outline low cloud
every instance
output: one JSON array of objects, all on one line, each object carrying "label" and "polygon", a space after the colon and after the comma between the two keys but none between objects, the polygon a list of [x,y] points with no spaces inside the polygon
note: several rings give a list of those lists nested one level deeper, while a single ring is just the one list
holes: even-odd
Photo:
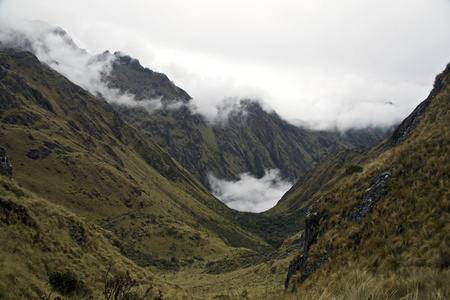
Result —
[{"label": "low cloud", "polygon": [[112,63],[116,58],[116,56],[107,51],[99,55],[93,56],[86,51],[78,47],[66,33],[64,30],[58,27],[54,27],[44,22],[38,21],[15,21],[4,26],[0,31],[0,41],[7,45],[17,46],[33,52],[37,56],[40,61],[45,63],[61,74],[68,78],[71,81],[85,89],[94,95],[103,99],[112,104],[123,105],[133,107],[143,107],[149,111],[153,111],[162,107],[161,98],[147,99],[135,101],[135,95],[118,89],[108,87],[107,83],[104,79],[112,70]]},{"label": "low cloud", "polygon": [[254,212],[263,212],[273,207],[292,186],[294,183],[283,180],[280,175],[280,170],[276,169],[267,169],[263,177],[259,179],[247,173],[240,174],[238,181],[229,181],[216,178],[214,174],[210,173],[208,177],[212,192],[216,197],[230,207],[239,211]]}]

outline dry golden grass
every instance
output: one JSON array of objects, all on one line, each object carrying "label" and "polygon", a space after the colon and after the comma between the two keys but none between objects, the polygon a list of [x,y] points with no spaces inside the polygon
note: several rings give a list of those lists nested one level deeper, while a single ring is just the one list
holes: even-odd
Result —
[{"label": "dry golden grass", "polygon": [[410,268],[395,272],[386,272],[382,274],[373,273],[360,269],[356,265],[354,269],[348,268],[328,275],[320,274],[317,276],[324,276],[324,280],[318,282],[310,283],[308,287],[295,295],[291,295],[292,299],[324,299],[344,300],[377,299],[383,300],[392,299],[419,300],[419,299],[430,300],[448,299],[450,292],[450,272],[448,269],[444,270],[437,270],[433,268]]},{"label": "dry golden grass", "polygon": [[94,296],[101,295],[103,287],[103,279],[109,267],[113,264],[113,274],[121,274],[128,270],[145,287],[153,283],[154,275],[150,272],[137,267],[133,262],[125,258],[116,246],[118,242],[112,234],[78,217],[64,208],[53,204],[21,188],[5,177],[0,177],[0,199],[2,207],[0,218],[0,270],[0,297],[8,299],[26,298],[37,299],[51,292],[49,284],[49,274],[57,272],[62,273],[69,271],[75,274],[78,279],[86,284]]},{"label": "dry golden grass", "polygon": [[[299,275],[293,276],[293,286],[297,288],[297,293],[291,296],[303,299],[446,299],[450,297],[449,269],[450,265],[450,189],[449,175],[450,167],[449,161],[450,137],[450,74],[443,78],[447,85],[430,103],[426,111],[419,117],[420,121],[411,133],[409,137],[392,148],[380,146],[370,151],[367,155],[372,158],[362,165],[364,171],[344,178],[315,205],[314,211],[324,219],[320,221],[317,232],[321,232],[317,240],[311,247],[307,264],[316,268],[315,272],[302,284],[294,284],[300,279]],[[372,208],[361,224],[357,224],[349,217],[351,211],[357,208],[364,191],[371,186],[376,178],[386,170],[395,170],[389,177],[380,199]],[[320,261],[326,252],[329,256],[328,260],[317,269],[315,263]]]}]

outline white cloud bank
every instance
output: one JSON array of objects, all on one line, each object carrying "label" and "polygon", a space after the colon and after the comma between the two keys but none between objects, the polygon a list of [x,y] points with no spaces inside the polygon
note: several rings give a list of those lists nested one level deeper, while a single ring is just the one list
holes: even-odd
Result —
[{"label": "white cloud bank", "polygon": [[[421,0],[345,0],[341,1],[325,0],[269,0],[227,1],[197,0],[194,5],[191,1],[177,0],[154,1],[132,0],[128,1],[2,0],[0,4],[0,20],[4,25],[18,19],[42,20],[65,29],[79,46],[94,54],[109,50],[113,52],[119,50],[140,60],[144,66],[163,73],[192,96],[198,111],[208,116],[214,115],[217,105],[226,97],[257,97],[266,102],[286,120],[300,124],[304,122],[318,129],[392,125],[402,120],[425,98],[431,89],[434,78],[450,60],[450,2],[446,0],[425,1]],[[394,105],[383,105],[390,101]]]},{"label": "white cloud bank", "polygon": [[[73,82],[97,96],[103,98],[110,103],[121,105],[134,106],[140,106],[152,111],[162,107],[161,98],[147,99],[136,101],[133,94],[120,92],[119,89],[110,88],[102,78],[112,70],[112,63],[116,57],[107,51],[99,55],[92,55],[77,46],[69,36],[60,28],[52,26],[46,22],[36,21],[31,22],[27,21],[17,20],[15,22],[0,27],[0,42],[20,46],[32,51],[39,59]],[[4,23],[0,21],[0,25],[4,25]]]},{"label": "white cloud bank", "polygon": [[238,181],[229,181],[217,178],[212,174],[207,175],[210,183],[212,191],[215,196],[229,207],[239,211],[254,212],[262,212],[272,208],[293,185],[293,183],[281,179],[279,169],[267,169],[263,177],[259,179],[247,173],[240,174]]}]

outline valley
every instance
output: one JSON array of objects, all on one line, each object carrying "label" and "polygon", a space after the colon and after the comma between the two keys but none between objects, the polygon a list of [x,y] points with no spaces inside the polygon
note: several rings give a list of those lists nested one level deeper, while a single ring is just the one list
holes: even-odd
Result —
[{"label": "valley", "polygon": [[[188,106],[192,97],[162,74],[144,67],[135,59],[120,53],[103,53],[94,60],[111,59],[111,72],[102,74],[102,83],[115,93],[108,94],[103,90],[86,90],[53,69],[22,45],[2,43],[0,47],[0,144],[13,168],[12,181],[3,167],[0,179],[0,224],[1,228],[0,298],[102,298],[108,277],[118,280],[127,274],[136,279],[132,292],[136,299],[148,291],[147,299],[201,299],[348,299],[367,298],[444,299],[449,296],[450,236],[449,146],[450,66],[438,75],[430,95],[395,130],[374,128],[346,132],[318,131],[291,125],[257,100],[243,99],[228,102],[224,119],[213,123]],[[274,207],[262,213],[241,212],[229,208],[212,194],[207,176],[210,171],[220,178],[231,180],[246,172],[260,178],[270,168],[279,169],[282,177],[296,182]],[[71,276],[77,285],[68,293],[57,285]],[[107,98],[133,94],[133,102],[125,104]],[[159,100],[157,109],[147,107],[149,96]]]}]

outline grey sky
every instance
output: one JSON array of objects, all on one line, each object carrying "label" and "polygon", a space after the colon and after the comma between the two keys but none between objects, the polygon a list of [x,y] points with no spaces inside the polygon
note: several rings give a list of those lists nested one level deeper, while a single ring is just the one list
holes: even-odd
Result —
[{"label": "grey sky", "polygon": [[85,1],[45,0],[0,0],[0,20],[11,23],[16,19],[42,20],[65,29],[77,45],[94,55],[108,49],[113,52],[120,50],[139,59],[144,66],[163,73],[191,95],[200,112],[213,116],[217,104],[226,97],[259,97],[286,119],[295,122],[303,121],[316,128],[337,127],[343,129],[353,126],[390,125],[403,119],[430,91],[434,78],[450,60],[450,0],[336,1],[326,0],[214,1],[210,0],[118,1],[95,0]]}]

